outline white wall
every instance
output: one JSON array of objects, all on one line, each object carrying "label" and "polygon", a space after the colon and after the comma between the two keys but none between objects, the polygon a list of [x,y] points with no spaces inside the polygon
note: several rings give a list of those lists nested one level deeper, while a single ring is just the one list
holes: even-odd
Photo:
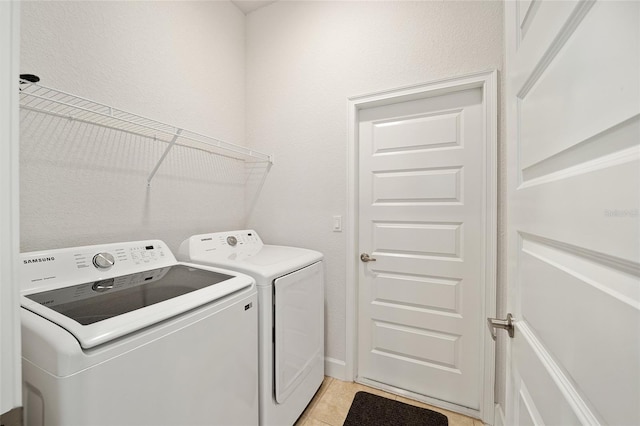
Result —
[{"label": "white wall", "polygon": [[247,15],[247,139],[250,146],[275,154],[276,162],[249,216],[249,225],[257,229],[267,242],[309,247],[323,252],[326,257],[326,356],[345,361],[345,293],[346,255],[346,234],[331,232],[331,215],[346,215],[347,97],[490,69],[501,69],[503,59],[502,4],[497,2],[316,2],[281,1]]},{"label": "white wall", "polygon": [[[229,2],[46,2],[23,2],[22,8],[21,73],[32,73],[41,76],[41,83],[145,116],[243,145],[245,137],[245,96],[244,15]],[[195,233],[236,228],[244,225],[244,169],[240,163],[198,151],[176,148],[161,168],[148,190],[145,179],[164,149],[164,144],[114,131],[35,113],[22,111],[21,116],[21,251],[148,238],[161,238],[174,250],[184,238]]]}]

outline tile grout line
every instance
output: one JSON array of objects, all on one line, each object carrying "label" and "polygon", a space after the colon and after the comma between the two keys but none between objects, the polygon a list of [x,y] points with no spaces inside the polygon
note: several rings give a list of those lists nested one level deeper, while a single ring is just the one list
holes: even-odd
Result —
[{"label": "tile grout line", "polygon": [[[303,413],[295,425],[303,426],[306,424],[307,420],[312,418],[311,414],[316,405],[321,401],[323,397],[326,393],[331,384],[335,379],[326,375],[323,381],[317,394],[313,398],[305,409]],[[319,419],[313,418],[316,421],[320,421]],[[321,422],[325,425],[327,423]]]}]

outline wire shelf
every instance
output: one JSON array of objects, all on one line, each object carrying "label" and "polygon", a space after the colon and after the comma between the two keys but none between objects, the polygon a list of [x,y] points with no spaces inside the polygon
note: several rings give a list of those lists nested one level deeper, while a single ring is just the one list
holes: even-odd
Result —
[{"label": "wire shelf", "polygon": [[214,154],[219,154],[223,152],[227,155],[237,159],[273,163],[273,156],[268,154],[194,132],[125,111],[62,91],[37,84],[24,80],[20,80],[20,107],[25,110],[40,112],[59,117],[118,130],[164,142],[168,144],[162,156],[147,179],[149,184],[160,166],[173,147],[177,145],[195,149],[205,150]]}]

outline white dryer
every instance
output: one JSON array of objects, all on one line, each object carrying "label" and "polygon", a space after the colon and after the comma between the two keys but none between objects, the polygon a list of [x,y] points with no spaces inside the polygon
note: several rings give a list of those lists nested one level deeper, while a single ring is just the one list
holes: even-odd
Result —
[{"label": "white dryer", "polygon": [[20,266],[23,375],[23,397],[25,425],[63,426],[164,425],[258,425],[257,294],[254,280],[246,275],[226,270],[178,262],[163,241],[153,240],[22,253]]},{"label": "white dryer", "polygon": [[182,242],[177,258],[199,264],[222,267],[245,273],[255,278],[258,287],[259,341],[259,372],[260,424],[264,426],[292,426],[312,399],[324,379],[324,288],[323,255],[318,252],[301,248],[270,245],[265,245],[254,230],[243,230],[196,235]]}]

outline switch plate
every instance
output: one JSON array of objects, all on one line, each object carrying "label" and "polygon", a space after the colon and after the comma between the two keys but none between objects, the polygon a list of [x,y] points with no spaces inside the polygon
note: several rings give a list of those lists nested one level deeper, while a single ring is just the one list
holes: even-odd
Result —
[{"label": "switch plate", "polygon": [[342,216],[340,215],[337,215],[333,216],[333,232],[342,232]]}]

